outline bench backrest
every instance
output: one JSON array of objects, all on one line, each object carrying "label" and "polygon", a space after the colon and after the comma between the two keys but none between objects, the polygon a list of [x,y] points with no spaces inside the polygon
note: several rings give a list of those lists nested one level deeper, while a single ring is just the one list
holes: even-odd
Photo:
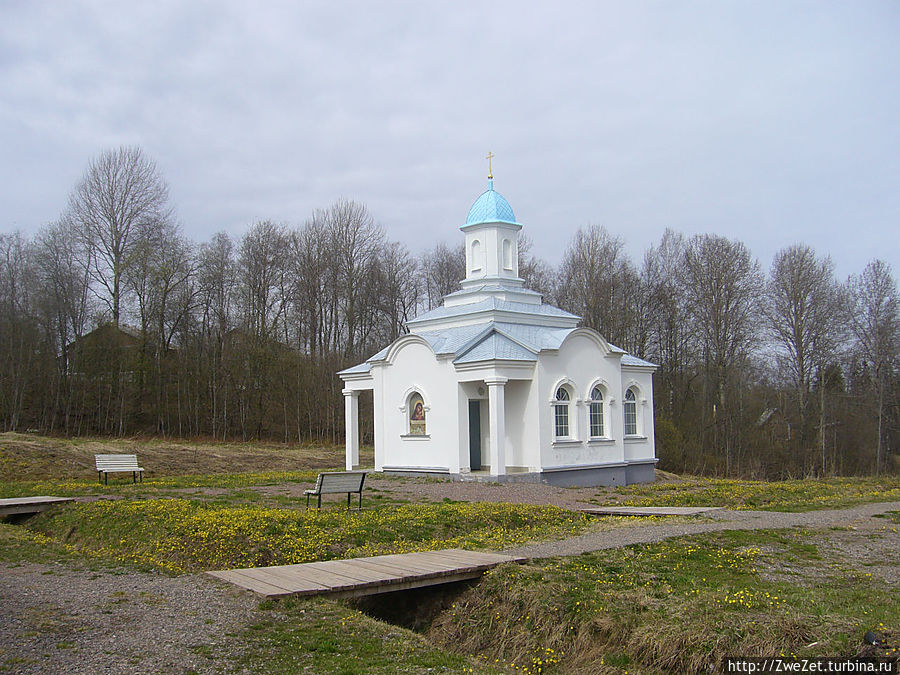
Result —
[{"label": "bench backrest", "polygon": [[364,482],[366,476],[366,472],[326,472],[319,474],[316,486],[316,492],[320,494],[355,492],[361,492]]},{"label": "bench backrest", "polygon": [[136,454],[100,454],[95,455],[96,471],[135,471],[141,469],[138,465]]}]

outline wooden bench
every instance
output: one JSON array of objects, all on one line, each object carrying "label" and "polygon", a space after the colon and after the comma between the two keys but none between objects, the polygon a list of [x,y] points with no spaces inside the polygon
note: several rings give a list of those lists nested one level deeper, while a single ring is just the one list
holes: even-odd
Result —
[{"label": "wooden bench", "polygon": [[355,471],[357,472],[325,472],[318,475],[316,486],[311,490],[304,490],[307,498],[307,510],[309,506],[309,497],[313,495],[318,497],[317,508],[321,508],[322,494],[347,494],[347,508],[350,509],[351,493],[359,493],[359,506],[357,510],[361,510],[363,486],[367,472]]},{"label": "wooden bench", "polygon": [[137,483],[137,476],[140,475],[141,483],[144,469],[138,466],[137,457],[133,454],[99,454],[95,456],[96,469],[98,473],[98,479],[108,485],[108,474],[115,472],[132,472],[133,476],[133,482]]}]

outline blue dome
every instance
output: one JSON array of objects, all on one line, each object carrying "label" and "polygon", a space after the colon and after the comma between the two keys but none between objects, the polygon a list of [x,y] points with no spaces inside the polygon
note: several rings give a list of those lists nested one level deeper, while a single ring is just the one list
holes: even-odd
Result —
[{"label": "blue dome", "polygon": [[481,223],[500,222],[516,224],[515,216],[511,207],[507,200],[493,189],[493,183],[491,179],[489,189],[480,195],[473,204],[469,211],[465,226]]}]

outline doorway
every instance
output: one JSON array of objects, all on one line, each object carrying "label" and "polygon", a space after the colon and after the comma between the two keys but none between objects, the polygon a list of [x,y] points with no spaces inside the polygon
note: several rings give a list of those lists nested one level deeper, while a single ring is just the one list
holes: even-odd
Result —
[{"label": "doorway", "polygon": [[470,466],[470,471],[476,471],[480,470],[482,465],[481,442],[482,437],[481,428],[481,400],[468,400],[468,407],[469,429],[469,444]]}]

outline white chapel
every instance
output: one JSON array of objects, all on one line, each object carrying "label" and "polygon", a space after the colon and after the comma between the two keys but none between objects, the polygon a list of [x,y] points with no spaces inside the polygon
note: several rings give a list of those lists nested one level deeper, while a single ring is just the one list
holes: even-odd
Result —
[{"label": "white chapel", "polygon": [[494,190],[491,175],[488,189],[475,200],[461,229],[465,235],[466,275],[459,290],[446,296],[442,306],[408,321],[406,334],[361,364],[337,373],[344,383],[346,426],[346,466],[349,471],[359,466],[358,395],[363,390],[374,392],[374,459],[376,471],[499,481],[538,481],[565,486],[621,485],[653,481],[655,464],[652,374],[657,366],[626,353],[592,329],[577,327],[581,318],[543,302],[540,293],[527,289],[518,274],[518,235],[521,228],[508,201]]}]

